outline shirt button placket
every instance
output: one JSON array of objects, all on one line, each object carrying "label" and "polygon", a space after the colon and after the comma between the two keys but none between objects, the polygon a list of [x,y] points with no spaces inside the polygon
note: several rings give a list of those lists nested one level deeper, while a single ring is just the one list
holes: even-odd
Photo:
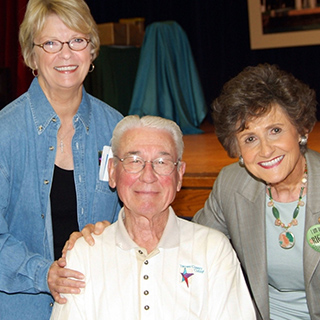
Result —
[{"label": "shirt button placket", "polygon": [[149,318],[150,314],[150,290],[150,280],[149,276],[146,272],[150,261],[146,260],[142,263],[144,264],[142,268],[143,274],[144,274],[143,279],[144,280],[142,284],[143,295],[142,296],[142,304],[143,310],[144,312],[149,311],[146,313],[144,313],[144,316]]}]

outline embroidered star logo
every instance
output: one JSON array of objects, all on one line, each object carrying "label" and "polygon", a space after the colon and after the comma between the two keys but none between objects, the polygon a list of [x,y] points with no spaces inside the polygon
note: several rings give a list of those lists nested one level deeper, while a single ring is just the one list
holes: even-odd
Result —
[{"label": "embroidered star logo", "polygon": [[182,277],[182,282],[186,282],[187,287],[189,287],[188,278],[194,275],[193,273],[187,273],[186,269],[185,267],[183,273],[181,273]]}]

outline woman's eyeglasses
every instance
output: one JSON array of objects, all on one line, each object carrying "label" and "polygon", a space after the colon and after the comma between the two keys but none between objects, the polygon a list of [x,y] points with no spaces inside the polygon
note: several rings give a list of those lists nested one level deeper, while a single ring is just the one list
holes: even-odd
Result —
[{"label": "woman's eyeglasses", "polygon": [[58,40],[48,40],[41,44],[35,44],[34,42],[34,46],[37,46],[41,48],[46,52],[50,54],[56,53],[62,50],[64,44],[67,44],[70,49],[74,51],[81,51],[85,49],[88,45],[90,43],[90,39],[82,38],[74,38],[69,41],[65,42],[62,42]]}]

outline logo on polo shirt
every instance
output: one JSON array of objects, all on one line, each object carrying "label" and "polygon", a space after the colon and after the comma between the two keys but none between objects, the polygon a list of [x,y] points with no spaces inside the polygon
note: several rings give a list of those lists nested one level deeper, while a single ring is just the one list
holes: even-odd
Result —
[{"label": "logo on polo shirt", "polygon": [[189,288],[189,282],[191,277],[196,273],[204,273],[204,269],[201,267],[196,266],[192,265],[187,265],[189,266],[184,265],[180,265],[180,273],[182,277],[181,283],[185,282],[188,288]]}]

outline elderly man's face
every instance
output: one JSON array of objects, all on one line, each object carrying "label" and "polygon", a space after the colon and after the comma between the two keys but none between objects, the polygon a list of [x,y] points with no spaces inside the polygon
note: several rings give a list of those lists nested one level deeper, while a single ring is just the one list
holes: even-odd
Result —
[{"label": "elderly man's face", "polygon": [[[157,174],[153,169],[151,163],[147,163],[144,169],[138,173],[129,173],[125,171],[120,161],[114,159],[110,163],[109,171],[110,179],[109,183],[111,187],[116,187],[120,198],[124,204],[125,210],[133,213],[150,217],[168,210],[169,205],[173,202],[176,192],[180,190],[183,176],[185,169],[185,164],[183,161],[179,168],[175,167],[172,173],[166,176]],[[120,145],[118,157],[123,158],[129,155],[137,155],[147,161],[151,161],[160,157],[177,162],[177,155],[173,139],[167,131],[148,128],[130,129],[123,136]]]}]

